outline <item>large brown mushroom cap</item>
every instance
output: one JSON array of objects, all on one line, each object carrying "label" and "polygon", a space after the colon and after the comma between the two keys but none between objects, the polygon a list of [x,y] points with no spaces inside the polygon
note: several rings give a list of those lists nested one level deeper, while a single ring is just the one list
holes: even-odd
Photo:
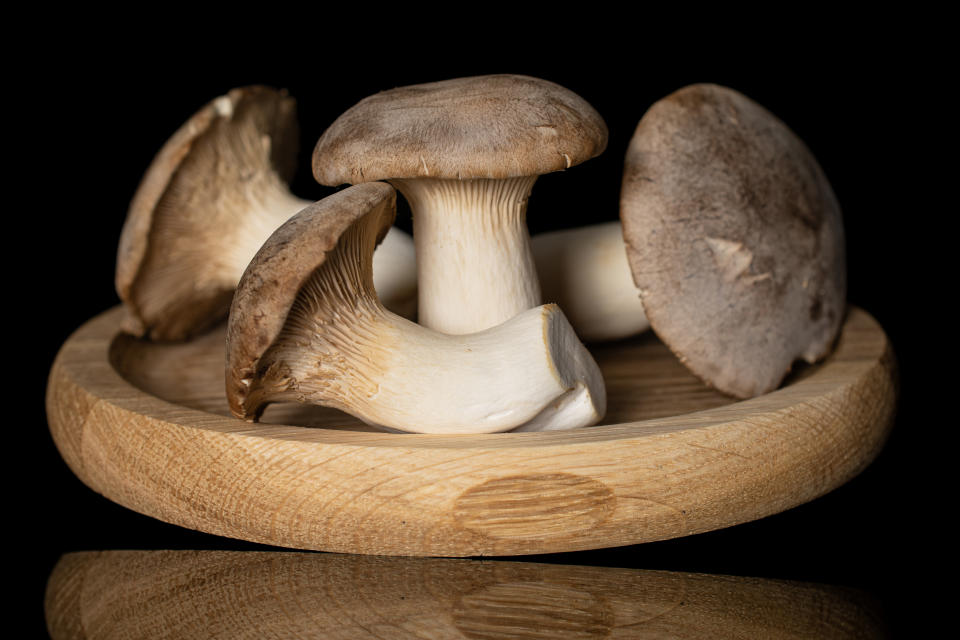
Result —
[{"label": "large brown mushroom cap", "polygon": [[734,90],[702,83],[686,87],[655,103],[641,119],[627,152],[621,199],[621,214],[631,267],[652,328],[694,373],[719,390],[742,398],[775,390],[798,357],[812,363],[829,353],[844,315],[846,288],[844,237],[840,208],[826,177],[808,148],[788,127],[761,106]]},{"label": "large brown mushroom cap", "polygon": [[341,115],[318,140],[313,156],[313,171],[318,183],[332,186],[395,178],[427,177],[455,179],[533,176],[568,168],[602,153],[607,144],[607,128],[602,118],[588,102],[568,89],[542,79],[518,75],[494,75],[455,79],[397,88],[369,96]]},{"label": "large brown mushroom cap", "polygon": [[133,199],[120,237],[116,273],[116,289],[128,312],[124,328],[137,335],[149,334],[158,339],[181,339],[199,331],[226,314],[238,273],[231,261],[231,244],[249,232],[249,225],[240,220],[253,208],[270,209],[272,200],[283,195],[295,168],[298,132],[295,101],[284,92],[260,85],[235,89],[214,100],[197,112],[167,141],[148,168]]}]

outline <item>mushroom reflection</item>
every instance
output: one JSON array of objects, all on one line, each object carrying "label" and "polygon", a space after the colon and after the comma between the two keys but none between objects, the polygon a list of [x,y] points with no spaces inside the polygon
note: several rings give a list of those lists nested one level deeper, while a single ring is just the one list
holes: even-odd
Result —
[{"label": "mushroom reflection", "polygon": [[45,605],[48,628],[52,637],[97,639],[143,637],[170,639],[208,637],[241,638],[584,638],[684,637],[689,638],[882,638],[884,625],[874,602],[862,592],[838,587],[778,580],[627,569],[506,562],[296,553],[209,551],[106,551],[71,553],[61,558],[49,579]]}]

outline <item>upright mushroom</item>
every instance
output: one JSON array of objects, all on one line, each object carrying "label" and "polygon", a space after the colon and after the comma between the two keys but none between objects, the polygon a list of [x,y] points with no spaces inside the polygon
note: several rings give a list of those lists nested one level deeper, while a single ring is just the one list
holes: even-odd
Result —
[{"label": "upright mushroom", "polygon": [[829,353],[844,317],[846,288],[844,238],[841,211],[830,184],[809,149],[787,126],[760,105],[732,89],[709,84],[687,86],[653,104],[640,120],[627,152],[621,198],[621,215],[633,274],[652,328],[693,372],[720,391],[739,397],[754,397],[777,387],[798,357],[812,363]]},{"label": "upright mushroom", "polygon": [[[159,340],[180,340],[198,333],[227,315],[233,291],[247,264],[266,238],[284,221],[311,202],[291,195],[287,185],[294,172],[298,145],[295,101],[286,92],[262,86],[239,87],[210,102],[195,114],[166,142],[147,170],[129,208],[119,243],[115,287],[127,311],[124,330]],[[383,285],[388,303],[403,306],[416,289],[412,240],[399,231],[392,234],[387,260],[401,261],[388,270],[394,280]]]},{"label": "upright mushroom", "polygon": [[538,175],[571,167],[604,151],[608,130],[602,118],[583,98],[560,86],[541,79],[516,75],[494,75],[457,79],[398,88],[367,97],[340,116],[318,140],[313,157],[314,177],[324,185],[387,180],[404,194],[411,206],[417,258],[419,300],[418,319],[422,325],[450,334],[471,333],[492,327],[542,302],[526,225],[527,198]]},{"label": "upright mushroom", "polygon": [[395,213],[395,191],[386,183],[371,183],[348,188],[307,207],[279,228],[261,248],[242,277],[231,307],[227,335],[226,389],[231,412],[242,419],[256,419],[268,403],[278,401],[306,402],[339,408],[373,425],[427,433],[482,433],[504,431],[532,422],[525,428],[542,429],[572,428],[596,423],[605,412],[605,391],[599,369],[557,306],[549,305],[530,309],[491,329],[470,335],[450,336],[422,327],[383,309],[372,287],[371,260],[375,245],[391,226]]}]

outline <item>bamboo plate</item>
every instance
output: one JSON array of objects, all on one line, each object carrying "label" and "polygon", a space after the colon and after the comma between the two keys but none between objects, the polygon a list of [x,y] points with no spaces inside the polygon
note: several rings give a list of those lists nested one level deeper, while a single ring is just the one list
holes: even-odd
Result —
[{"label": "bamboo plate", "polygon": [[605,425],[566,432],[448,436],[375,433],[348,415],[327,408],[273,405],[257,425],[229,418],[223,388],[223,330],[182,345],[152,345],[118,332],[121,310],[117,307],[87,322],[66,341],[53,364],[47,392],[47,412],[53,438],[66,462],[84,483],[113,501],[163,521],[219,535],[285,547],[368,554],[450,556],[537,554],[627,545],[700,533],[764,517],[804,503],[841,485],[862,470],[880,451],[892,424],[896,396],[895,357],[882,329],[868,313],[851,307],[834,354],[821,364],[802,368],[779,391],[738,403],[703,386],[651,335],[593,349],[607,383],[609,405]]}]

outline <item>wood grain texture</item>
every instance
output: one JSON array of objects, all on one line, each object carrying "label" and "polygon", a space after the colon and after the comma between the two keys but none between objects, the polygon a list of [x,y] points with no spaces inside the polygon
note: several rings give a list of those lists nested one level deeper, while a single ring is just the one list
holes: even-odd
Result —
[{"label": "wood grain texture", "polygon": [[229,537],[293,548],[384,555],[472,556],[546,553],[627,545],[709,531],[780,512],[829,492],[861,471],[879,453],[892,424],[896,395],[895,361],[891,347],[877,322],[862,310],[851,308],[835,353],[823,363],[798,370],[779,391],[738,403],[703,386],[652,336],[611,344],[593,350],[608,385],[609,409],[605,425],[565,432],[445,436],[372,432],[347,415],[329,409],[281,405],[267,410],[260,425],[229,418],[223,387],[223,334],[214,332],[184,345],[153,345],[118,333],[120,313],[116,308],[89,321],[64,343],[51,371],[47,399],[50,430],[65,460],[83,482],[112,501],[169,523]]},{"label": "wood grain texture", "polygon": [[840,587],[780,580],[629,569],[447,559],[385,557],[331,554],[218,551],[106,551],[73,553],[62,557],[49,579],[44,609],[51,637],[91,640],[210,638],[440,639],[480,639],[723,638],[882,638],[883,620],[876,602],[861,592]]}]

